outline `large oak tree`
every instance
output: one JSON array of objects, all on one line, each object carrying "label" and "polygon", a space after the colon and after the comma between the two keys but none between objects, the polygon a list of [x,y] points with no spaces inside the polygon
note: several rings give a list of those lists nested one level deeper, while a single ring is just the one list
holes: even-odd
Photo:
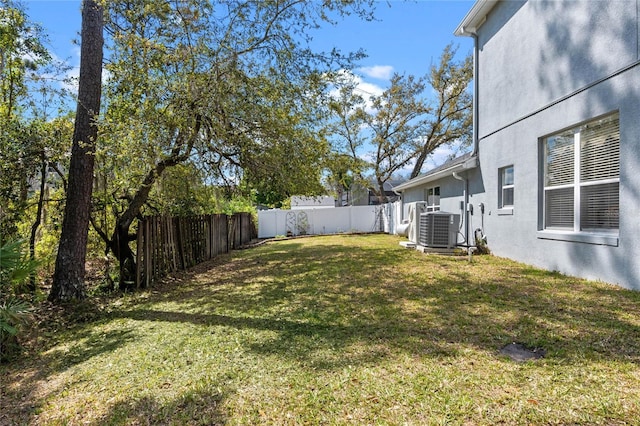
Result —
[{"label": "large oak tree", "polygon": [[437,64],[432,65],[428,73],[422,77],[396,74],[392,76],[389,87],[379,95],[370,95],[367,101],[358,91],[353,79],[343,78],[330,104],[334,119],[327,130],[331,136],[334,151],[347,156],[361,182],[373,182],[373,188],[381,202],[386,202],[383,185],[408,166],[412,168],[410,179],[421,173],[426,159],[439,147],[453,144],[468,145],[471,137],[471,95],[468,87],[472,78],[472,64],[470,55],[459,61],[455,57],[456,49],[451,45],[447,45]]},{"label": "large oak tree", "polygon": [[330,23],[348,13],[360,14],[365,19],[370,17],[371,1],[310,2],[295,0],[258,1],[240,0],[213,2],[198,0],[169,1],[165,0],[117,0],[109,3],[106,27],[108,35],[108,82],[105,88],[105,115],[101,123],[101,143],[97,151],[100,167],[98,180],[102,182],[100,205],[109,206],[113,220],[93,221],[96,230],[119,261],[121,286],[133,280],[135,257],[130,245],[134,237],[135,220],[150,210],[154,188],[167,170],[185,162],[191,162],[208,171],[208,183],[216,185],[226,181],[237,186],[241,184],[272,204],[276,204],[289,194],[319,190],[322,156],[327,150],[327,143],[315,130],[319,121],[317,97],[324,91],[328,75],[353,63],[361,54],[343,54],[337,51],[316,53],[309,48],[309,36],[322,23]]}]

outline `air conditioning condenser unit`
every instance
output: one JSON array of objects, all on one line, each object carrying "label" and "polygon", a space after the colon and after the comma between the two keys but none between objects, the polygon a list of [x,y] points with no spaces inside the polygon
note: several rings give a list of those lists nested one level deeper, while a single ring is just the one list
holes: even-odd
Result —
[{"label": "air conditioning condenser unit", "polygon": [[459,230],[460,215],[451,213],[450,212],[428,212],[420,214],[418,245],[425,247],[442,248],[454,248],[457,244],[457,238]]}]

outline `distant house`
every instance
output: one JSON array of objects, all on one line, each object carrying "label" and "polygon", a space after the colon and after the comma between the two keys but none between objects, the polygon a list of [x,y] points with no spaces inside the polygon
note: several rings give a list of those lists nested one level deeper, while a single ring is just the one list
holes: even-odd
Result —
[{"label": "distant house", "polygon": [[[375,184],[372,181],[366,189],[364,185],[354,184],[350,190],[343,193],[342,204],[344,206],[351,205],[355,206],[372,205],[377,205],[381,204],[379,198],[374,189]],[[383,184],[385,195],[387,199],[387,202],[394,202],[399,199],[399,195],[394,190],[395,186],[403,181],[394,179],[386,182]]]},{"label": "distant house", "polygon": [[[398,200],[399,196],[394,190],[394,186],[399,184],[400,180],[391,180],[383,183],[384,193],[386,198],[386,202],[394,202]],[[367,205],[377,205],[381,204],[380,199],[376,192],[378,190],[377,185],[372,183],[366,191],[367,196],[366,197]]]},{"label": "distant house", "polygon": [[640,126],[640,0],[594,2],[585,0],[521,1],[478,0],[456,30],[455,35],[473,37],[475,43],[474,84],[474,144],[472,152],[395,188],[403,194],[403,203],[421,200],[440,210],[461,214],[460,241],[474,242],[475,234],[484,233],[492,253],[548,269],[586,278],[602,280],[629,288],[640,289]]}]

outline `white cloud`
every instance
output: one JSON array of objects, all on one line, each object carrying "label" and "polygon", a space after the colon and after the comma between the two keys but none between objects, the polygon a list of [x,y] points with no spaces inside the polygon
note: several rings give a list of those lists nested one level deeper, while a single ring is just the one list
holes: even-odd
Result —
[{"label": "white cloud", "polygon": [[357,70],[362,73],[366,76],[371,78],[383,80],[389,80],[393,74],[394,68],[388,65],[376,65],[369,67],[362,67]]},{"label": "white cloud", "polygon": [[77,96],[78,89],[79,63],[79,49],[75,57],[66,59],[62,59],[54,53],[50,53],[52,62],[55,68],[50,67],[44,70],[37,70],[37,77],[54,82],[62,89],[67,90],[73,97]]},{"label": "white cloud", "polygon": [[366,81],[360,76],[350,71],[346,70],[341,70],[339,73],[339,78],[343,79],[352,83],[356,86],[355,90],[360,92],[361,95],[365,97],[373,95],[378,96],[382,94],[386,90],[382,87],[373,83],[370,83]]},{"label": "white cloud", "polygon": [[78,92],[78,86],[80,67],[80,46],[75,45],[73,49],[73,57],[69,61],[72,66],[66,73],[66,81],[65,88],[76,96]]},{"label": "white cloud", "polygon": [[[346,70],[340,72],[342,78],[349,80],[355,85],[354,92],[365,100],[365,111],[370,114],[375,112],[370,99],[373,96],[381,96],[385,89],[378,85],[366,81],[360,76]],[[337,88],[335,88],[330,92],[330,96],[337,98],[339,97],[339,92]]]},{"label": "white cloud", "polygon": [[379,86],[372,83],[367,82],[363,80],[359,77],[356,77],[357,87],[356,85],[355,91],[360,93],[367,101],[369,97],[374,96],[381,96],[385,89]]},{"label": "white cloud", "polygon": [[72,68],[66,73],[63,84],[62,84],[64,88],[75,96],[77,96],[78,92],[79,71],[79,67]]}]

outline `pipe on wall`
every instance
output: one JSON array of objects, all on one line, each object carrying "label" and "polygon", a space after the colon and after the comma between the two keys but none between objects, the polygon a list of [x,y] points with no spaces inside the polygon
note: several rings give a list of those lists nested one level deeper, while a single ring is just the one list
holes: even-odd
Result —
[{"label": "pipe on wall", "polygon": [[464,210],[463,214],[464,228],[463,236],[465,245],[469,245],[468,233],[469,227],[469,211],[468,188],[468,179],[459,176],[457,172],[453,172],[452,175],[455,179],[462,181],[464,183],[463,196]]},{"label": "pipe on wall", "polygon": [[478,37],[476,32],[469,33],[473,39],[474,45],[473,74],[473,81],[474,87],[472,105],[472,128],[473,150],[473,156],[477,155],[479,151],[479,140],[478,121],[479,113],[478,109],[479,87],[478,81],[479,61],[479,48]]}]

